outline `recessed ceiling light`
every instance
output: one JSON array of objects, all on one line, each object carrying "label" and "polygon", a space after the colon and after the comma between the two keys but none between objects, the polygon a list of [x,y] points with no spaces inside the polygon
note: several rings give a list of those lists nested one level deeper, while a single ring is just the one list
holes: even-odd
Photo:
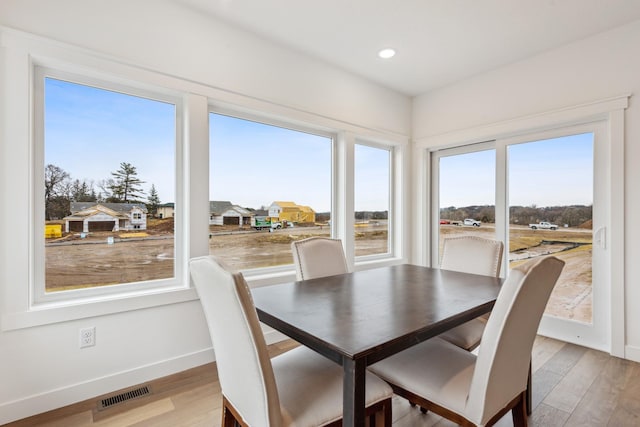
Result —
[{"label": "recessed ceiling light", "polygon": [[383,49],[378,52],[378,56],[381,58],[386,59],[393,58],[391,57],[395,56],[396,52],[394,49],[390,48],[387,48]]}]

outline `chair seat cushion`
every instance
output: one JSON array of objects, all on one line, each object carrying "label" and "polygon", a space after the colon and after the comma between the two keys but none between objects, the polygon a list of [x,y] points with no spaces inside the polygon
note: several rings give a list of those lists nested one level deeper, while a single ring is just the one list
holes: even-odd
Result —
[{"label": "chair seat cushion", "polygon": [[[322,426],[342,418],[343,412],[343,370],[341,366],[311,350],[306,347],[300,346],[272,359],[272,363],[279,395],[283,422],[283,426]],[[367,407],[383,400],[391,398],[393,394],[391,387],[385,382],[368,372],[366,379],[366,395],[365,399]]]},{"label": "chair seat cushion", "polygon": [[461,414],[465,414],[465,408],[476,359],[475,355],[448,342],[436,337],[420,343],[370,366],[370,370],[381,378],[402,388],[454,412]]},{"label": "chair seat cushion", "polygon": [[481,340],[484,329],[486,325],[486,320],[483,318],[476,318],[441,334],[438,337],[443,339],[463,349],[470,351],[477,347]]}]

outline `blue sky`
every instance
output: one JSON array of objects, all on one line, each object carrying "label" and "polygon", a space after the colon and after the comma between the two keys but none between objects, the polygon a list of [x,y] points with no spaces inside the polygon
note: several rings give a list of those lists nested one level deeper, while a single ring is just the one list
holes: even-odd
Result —
[{"label": "blue sky", "polygon": [[[98,182],[112,177],[111,173],[119,169],[121,162],[127,162],[136,167],[145,192],[154,184],[163,203],[175,201],[175,106],[167,103],[48,78],[45,82],[45,163],[61,167],[75,179]],[[329,211],[331,207],[331,187],[332,146],[330,138],[211,113],[210,118],[210,200],[228,200],[235,204],[253,208],[270,205],[273,201],[282,200],[310,206],[318,212]],[[389,151],[359,145],[356,150],[356,208],[364,210],[388,210]]]},{"label": "blue sky", "polygon": [[[118,170],[121,162],[127,162],[136,167],[146,193],[154,183],[162,203],[175,201],[175,105],[48,78],[45,83],[45,163],[60,166],[75,179],[98,182],[112,177],[110,173]],[[278,200],[310,206],[319,213],[331,209],[331,138],[216,114],[210,114],[210,200],[229,200],[235,204],[256,209]],[[571,136],[510,146],[508,150],[510,193],[510,205],[545,206],[576,204],[592,204],[593,134]],[[440,207],[495,204],[495,150],[441,158]],[[385,210],[389,208],[389,151],[357,144],[355,152],[355,210]]]},{"label": "blue sky", "polygon": [[[593,202],[593,134],[587,133],[508,146],[508,158],[509,204],[513,206],[528,206],[535,205],[539,207],[578,204],[590,206]],[[440,207],[479,205],[495,205],[495,149],[440,158]]]},{"label": "blue sky", "polygon": [[383,211],[389,209],[390,157],[390,151],[358,144],[355,146],[354,159],[355,166],[354,171],[354,207],[355,211]]},{"label": "blue sky", "polygon": [[593,133],[581,134],[514,145],[509,146],[508,152],[509,164],[509,200],[511,205],[529,206],[534,204],[540,207],[548,206],[577,205],[593,205]]},{"label": "blue sky", "polygon": [[142,186],[146,193],[154,183],[162,202],[173,201],[175,192],[175,105],[48,78],[45,81],[45,164],[53,164],[67,171],[73,179],[86,180],[96,182],[112,178],[111,172],[118,170],[121,162],[127,162],[136,167],[139,179],[145,182]]},{"label": "blue sky", "polygon": [[440,158],[440,207],[459,207],[473,205],[495,205],[495,150],[486,150],[477,152]]},{"label": "blue sky", "polygon": [[[290,201],[311,207],[317,212],[328,212],[331,207],[331,187],[332,143],[330,138],[217,114],[210,114],[210,199],[215,200],[227,200],[241,206],[254,208],[267,207],[274,201]],[[357,144],[355,154],[355,210],[388,210],[389,164],[389,151]]]},{"label": "blue sky", "polygon": [[318,212],[331,210],[331,156],[332,146],[330,138],[286,129],[217,114],[210,114],[210,200],[226,200],[237,205],[257,209],[263,206],[268,207],[273,201],[290,201],[311,207]]}]

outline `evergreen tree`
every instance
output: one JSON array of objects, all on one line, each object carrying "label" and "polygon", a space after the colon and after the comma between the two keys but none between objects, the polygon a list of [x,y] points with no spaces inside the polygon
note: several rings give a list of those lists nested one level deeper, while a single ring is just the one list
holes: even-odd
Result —
[{"label": "evergreen tree", "polygon": [[148,212],[152,217],[156,217],[157,215],[158,208],[161,202],[157,192],[154,184],[152,184],[149,193],[148,201],[146,205]]},{"label": "evergreen tree", "polygon": [[72,182],[71,188],[71,200],[78,202],[93,202],[97,200],[94,188],[93,187],[93,183],[86,180],[81,181],[77,179]]},{"label": "evergreen tree", "polygon": [[136,167],[126,162],[122,162],[120,165],[120,169],[115,172],[111,172],[113,178],[108,181],[107,187],[111,193],[111,197],[108,199],[123,203],[139,203],[144,196],[144,192],[141,186],[144,182],[138,178]]}]

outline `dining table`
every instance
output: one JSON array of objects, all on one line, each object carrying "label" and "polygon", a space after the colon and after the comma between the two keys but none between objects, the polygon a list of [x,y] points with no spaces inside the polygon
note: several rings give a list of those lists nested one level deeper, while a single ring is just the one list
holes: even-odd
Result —
[{"label": "dining table", "polygon": [[409,264],[399,264],[313,279],[252,288],[252,296],[260,321],[342,366],[343,370],[343,426],[365,426],[365,382],[367,366],[399,352],[491,311],[504,279]]}]

